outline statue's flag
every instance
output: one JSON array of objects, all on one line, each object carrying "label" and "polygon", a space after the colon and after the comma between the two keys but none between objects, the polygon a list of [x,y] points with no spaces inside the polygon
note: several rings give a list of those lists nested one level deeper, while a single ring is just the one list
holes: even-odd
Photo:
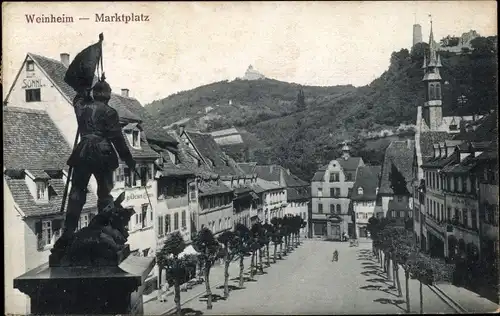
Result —
[{"label": "statue's flag", "polygon": [[102,32],[99,36],[99,42],[86,48],[77,55],[69,66],[64,78],[64,81],[76,91],[84,89],[89,89],[92,87],[95,75],[94,75],[97,67],[102,55],[102,46],[103,36]]}]

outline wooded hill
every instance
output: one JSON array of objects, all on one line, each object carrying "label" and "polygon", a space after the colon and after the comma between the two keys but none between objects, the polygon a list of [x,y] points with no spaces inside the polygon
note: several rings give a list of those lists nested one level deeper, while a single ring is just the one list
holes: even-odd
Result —
[{"label": "wooded hill", "polygon": [[[319,164],[323,164],[338,156],[341,142],[347,139],[353,141],[354,154],[362,156],[366,162],[380,164],[387,142],[377,150],[367,148],[365,139],[359,136],[367,132],[393,129],[401,124],[415,124],[417,106],[424,103],[423,71],[422,67],[424,51],[428,52],[428,45],[420,42],[409,51],[405,48],[391,55],[389,69],[369,85],[357,88],[350,85],[344,86],[322,87],[306,86],[269,79],[251,81],[239,80],[218,82],[175,94],[147,105],[147,110],[157,118],[159,125],[165,126],[190,117],[189,126],[208,131],[234,126],[255,135],[263,143],[252,151],[251,158],[260,163],[279,163],[304,179],[309,180]],[[472,51],[458,55],[447,52],[440,52],[443,67],[440,72],[445,82],[443,90],[444,98],[443,115],[459,115],[485,112],[497,107],[497,37],[478,37],[472,41]],[[463,95],[466,102],[461,104],[457,99]]]}]

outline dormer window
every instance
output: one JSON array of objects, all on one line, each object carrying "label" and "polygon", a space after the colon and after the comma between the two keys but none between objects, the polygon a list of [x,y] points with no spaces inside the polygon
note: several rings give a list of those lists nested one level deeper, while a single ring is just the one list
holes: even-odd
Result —
[{"label": "dormer window", "polygon": [[136,130],[133,130],[132,133],[132,146],[136,148],[140,148],[140,131]]},{"label": "dormer window", "polygon": [[48,189],[47,182],[45,181],[36,181],[36,197],[37,201],[47,201],[48,199]]},{"label": "dormer window", "polygon": [[31,72],[35,70],[34,66],[34,64],[35,66],[34,61],[30,60],[28,60],[26,64],[26,70],[27,72]]},{"label": "dormer window", "polygon": [[358,187],[358,195],[363,195],[363,191],[364,192],[362,187]]}]

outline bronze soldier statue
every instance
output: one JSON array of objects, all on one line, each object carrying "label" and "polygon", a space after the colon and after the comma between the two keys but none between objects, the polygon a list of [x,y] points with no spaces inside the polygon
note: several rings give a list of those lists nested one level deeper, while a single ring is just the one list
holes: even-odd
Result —
[{"label": "bronze soldier statue", "polygon": [[135,170],[136,163],[131,154],[122,132],[117,111],[108,105],[111,95],[111,89],[103,76],[92,89],[93,95],[93,101],[90,95],[90,90],[86,88],[81,88],[74,99],[73,104],[78,123],[78,128],[81,138],[67,162],[69,166],[73,168],[71,187],[65,221],[63,236],[74,233],[77,228],[81,212],[86,201],[87,188],[92,174],[97,182],[98,209],[99,213],[108,205],[114,202],[110,193],[113,188],[113,173],[120,166],[116,152],[132,171]]}]

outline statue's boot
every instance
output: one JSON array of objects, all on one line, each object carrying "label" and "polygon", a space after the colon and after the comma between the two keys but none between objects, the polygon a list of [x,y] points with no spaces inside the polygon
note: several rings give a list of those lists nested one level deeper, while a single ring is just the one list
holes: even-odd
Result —
[{"label": "statue's boot", "polygon": [[71,244],[72,240],[73,242],[74,233],[68,230],[64,230],[64,231],[60,238],[55,242],[54,246],[51,250],[51,253],[49,257],[49,265],[52,266],[56,266],[60,265],[62,259],[66,253],[68,248]]}]

